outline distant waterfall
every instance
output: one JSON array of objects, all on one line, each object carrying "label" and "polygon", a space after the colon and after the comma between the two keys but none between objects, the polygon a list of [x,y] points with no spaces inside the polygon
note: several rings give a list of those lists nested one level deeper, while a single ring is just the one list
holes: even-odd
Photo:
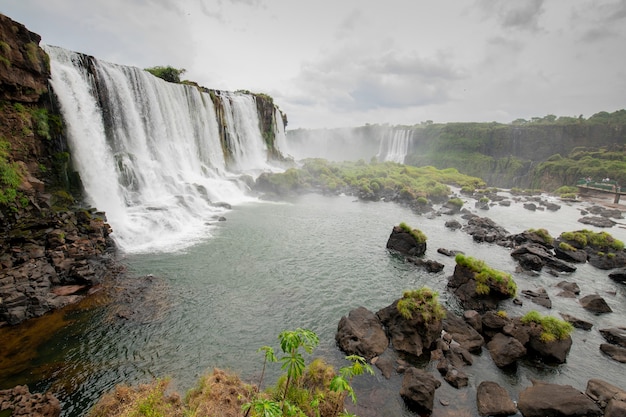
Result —
[{"label": "distant waterfall", "polygon": [[225,109],[226,129],[231,155],[226,159],[221,142],[215,107],[210,95],[192,86],[168,83],[140,69],[107,63],[56,47],[46,46],[46,52],[51,56],[52,86],[58,98],[67,128],[73,163],[79,173],[90,204],[105,212],[119,247],[128,252],[169,251],[184,248],[209,235],[210,223],[225,210],[220,202],[235,204],[251,200],[246,194],[246,185],[233,172],[255,174],[268,169],[266,146],[261,135],[254,96],[220,92]]},{"label": "distant waterfall", "polygon": [[393,129],[383,136],[383,138],[380,143],[379,151],[376,158],[380,161],[389,161],[399,163],[403,163],[410,149],[412,135],[412,131],[404,129]]}]

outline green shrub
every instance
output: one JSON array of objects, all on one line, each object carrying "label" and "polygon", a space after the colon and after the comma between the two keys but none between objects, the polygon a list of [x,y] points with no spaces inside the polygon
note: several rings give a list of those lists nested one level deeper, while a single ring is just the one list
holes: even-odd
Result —
[{"label": "green shrub", "polygon": [[475,259],[475,258],[461,254],[457,254],[455,258],[456,264],[469,269],[475,273],[474,278],[476,282],[476,292],[481,295],[486,295],[490,293],[492,289],[497,288],[500,293],[511,297],[515,297],[517,290],[517,286],[510,274],[497,270],[491,268],[486,265],[484,261]]},{"label": "green shrub", "polygon": [[438,301],[438,293],[427,287],[423,287],[416,290],[410,290],[404,291],[403,296],[398,302],[397,305],[398,312],[406,319],[412,319],[414,313],[420,314],[424,322],[428,323],[434,321],[440,320],[445,318],[445,310]]},{"label": "green shrub", "polygon": [[184,69],[177,69],[170,66],[155,66],[157,67],[145,68],[146,71],[157,77],[169,82],[176,83],[181,83],[180,76],[187,71]]},{"label": "green shrub", "polygon": [[427,237],[426,236],[422,231],[418,229],[414,229],[407,225],[406,223],[402,222],[399,226],[400,228],[411,235],[416,241],[419,244],[425,243],[427,241]]},{"label": "green shrub", "polygon": [[540,337],[542,341],[547,343],[552,341],[565,339],[570,335],[573,330],[573,326],[569,323],[565,321],[552,316],[543,316],[536,311],[532,310],[521,318],[521,322],[525,324],[533,322],[541,326],[543,330]]},{"label": "green shrub", "polygon": [[464,204],[463,200],[457,197],[453,198],[452,197],[449,201],[448,199],[448,203],[460,209]]}]

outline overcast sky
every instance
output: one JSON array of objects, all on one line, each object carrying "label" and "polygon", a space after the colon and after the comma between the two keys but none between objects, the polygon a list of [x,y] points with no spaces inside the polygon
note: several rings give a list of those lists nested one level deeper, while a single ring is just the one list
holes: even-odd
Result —
[{"label": "overcast sky", "polygon": [[43,37],[41,42],[89,54],[101,60],[144,68],[165,64],[188,70],[183,76],[209,88],[227,90],[245,89],[270,95],[289,118],[288,129],[360,126],[366,124],[416,124],[422,121],[496,121],[508,123],[516,119],[553,114],[560,116],[589,116],[600,111],[615,111],[626,107],[626,0],[313,0],[2,0],[0,11]]}]

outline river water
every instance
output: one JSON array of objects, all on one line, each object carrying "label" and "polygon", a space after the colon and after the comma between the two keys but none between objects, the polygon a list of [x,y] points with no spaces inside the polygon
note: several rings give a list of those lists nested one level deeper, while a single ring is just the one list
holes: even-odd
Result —
[{"label": "river water", "polygon": [[[475,364],[465,370],[470,376],[470,387],[456,390],[444,382],[437,391],[434,415],[449,414],[476,415],[475,389],[482,380],[493,380],[504,386],[516,400],[518,392],[531,384],[531,378],[569,385],[584,391],[588,378],[599,377],[626,389],[626,365],[611,360],[599,352],[600,328],[624,325],[626,288],[608,278],[608,273],[582,264],[574,274],[555,277],[545,272],[533,277],[518,272],[508,249],[490,244],[476,244],[466,232],[448,230],[443,223],[453,218],[465,223],[461,216],[421,216],[393,203],[356,201],[354,197],[305,195],[286,202],[251,202],[238,205],[226,214],[227,221],[215,224],[211,237],[180,252],[151,254],[122,254],[122,261],[128,268],[128,281],[146,282],[140,276],[151,275],[153,284],[130,298],[122,311],[108,306],[64,312],[64,327],[43,344],[37,337],[22,336],[22,348],[36,351],[28,361],[21,371],[0,377],[0,389],[27,382],[33,390],[51,389],[63,402],[63,416],[82,416],[101,394],[120,382],[135,384],[156,377],[172,377],[172,386],[182,393],[192,387],[199,376],[215,367],[231,370],[252,381],[261,372],[262,356],[255,350],[264,345],[277,347],[277,336],[283,329],[308,328],[320,335],[320,345],[313,356],[322,356],[335,366],[344,366],[343,353],[335,347],[334,336],[340,318],[354,308],[362,305],[374,312],[392,303],[406,289],[428,286],[438,291],[442,302],[454,309],[455,303],[444,287],[454,268],[454,260],[437,253],[437,248],[456,249],[487,262],[491,267],[512,273],[520,290],[545,287],[554,303],[551,311],[523,299],[524,305],[503,304],[510,317],[535,309],[545,315],[565,312],[594,323],[592,331],[575,330],[567,363],[556,366],[522,362],[515,371],[503,373],[493,365],[487,351],[475,357]],[[494,206],[488,211],[474,211],[473,200],[467,200],[466,207],[482,216],[490,217],[513,234],[531,228],[545,228],[555,237],[562,232],[592,227],[576,222],[587,203],[563,203],[559,211],[526,211],[518,201],[508,207]],[[355,382],[359,406],[353,410],[361,416],[410,416],[399,397],[400,375],[387,381],[378,373],[374,376],[364,376]],[[393,226],[403,221],[428,235],[426,258],[445,264],[441,273],[428,273],[386,250],[385,245]],[[597,317],[583,310],[576,299],[557,297],[558,289],[553,286],[561,280],[576,281],[581,288],[581,296],[597,292],[605,298],[614,312]],[[618,225],[606,231],[626,242],[626,230]],[[433,364],[420,365],[435,372]],[[277,377],[278,364],[269,377]]]}]

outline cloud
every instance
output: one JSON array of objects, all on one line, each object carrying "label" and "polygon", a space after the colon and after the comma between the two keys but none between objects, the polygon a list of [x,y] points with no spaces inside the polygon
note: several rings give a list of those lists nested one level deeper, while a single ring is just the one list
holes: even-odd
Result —
[{"label": "cloud", "polygon": [[362,49],[343,50],[332,56],[314,63],[310,63],[303,67],[297,81],[304,91],[313,96],[323,96],[328,104],[338,111],[346,111],[350,109],[368,110],[380,108],[395,108],[442,103],[450,99],[447,90],[450,83],[465,77],[463,71],[456,69],[443,54],[433,57],[425,58],[414,52],[401,52],[394,49],[377,54],[373,51],[364,56]]},{"label": "cloud", "polygon": [[539,23],[539,19],[544,12],[544,0],[503,1],[497,0],[478,0],[478,3],[483,12],[489,16],[494,14],[501,26],[508,29],[514,29],[532,31],[536,31],[540,29]]}]

